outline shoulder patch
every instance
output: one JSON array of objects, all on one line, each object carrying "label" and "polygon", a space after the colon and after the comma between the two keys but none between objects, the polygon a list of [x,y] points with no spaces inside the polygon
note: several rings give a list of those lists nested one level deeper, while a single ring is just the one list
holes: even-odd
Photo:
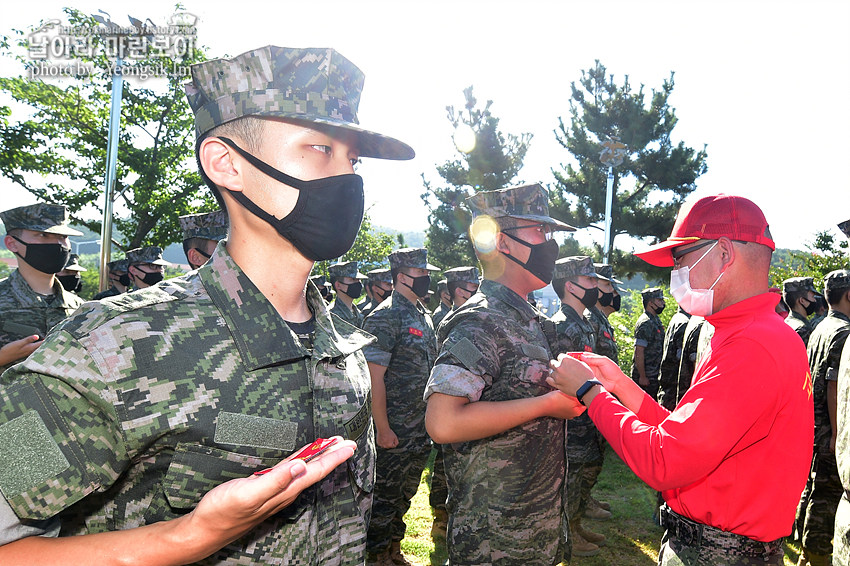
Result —
[{"label": "shoulder patch", "polygon": [[468,370],[476,367],[480,359],[483,359],[483,353],[467,338],[463,338],[449,348],[449,352],[463,364]]},{"label": "shoulder patch", "polygon": [[0,489],[7,500],[11,499],[55,476],[71,466],[36,410],[30,410],[0,426],[0,455],[4,464],[0,467]]},{"label": "shoulder patch", "polygon": [[523,354],[530,358],[544,361],[548,362],[550,358],[548,351],[544,348],[540,346],[534,344],[526,343],[522,343],[520,347]]}]

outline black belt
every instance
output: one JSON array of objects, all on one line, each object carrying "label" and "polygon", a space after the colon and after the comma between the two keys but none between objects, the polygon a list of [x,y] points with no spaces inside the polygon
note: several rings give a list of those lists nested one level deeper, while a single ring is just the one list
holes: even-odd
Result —
[{"label": "black belt", "polygon": [[782,537],[773,541],[767,542],[758,541],[745,536],[726,531],[688,519],[676,513],[665,504],[660,507],[661,522],[671,536],[675,536],[681,544],[694,548],[707,547],[721,548],[728,553],[740,556],[755,557],[766,561],[777,553],[783,553],[782,547],[783,541]]}]

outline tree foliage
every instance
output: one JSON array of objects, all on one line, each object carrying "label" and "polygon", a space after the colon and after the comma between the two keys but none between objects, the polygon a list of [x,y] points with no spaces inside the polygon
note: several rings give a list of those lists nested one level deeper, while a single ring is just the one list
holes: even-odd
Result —
[{"label": "tree foliage", "polygon": [[502,189],[514,184],[529,146],[532,135],[525,133],[518,135],[502,133],[499,128],[499,119],[492,114],[490,109],[493,102],[489,99],[483,108],[479,107],[471,86],[464,90],[465,103],[463,109],[456,110],[454,106],[447,106],[447,118],[455,129],[461,126],[469,127],[475,134],[476,143],[473,149],[467,153],[458,150],[458,157],[436,167],[443,182],[440,187],[426,180],[423,173],[424,190],[421,197],[429,211],[429,227],[426,234],[426,245],[429,251],[429,262],[446,269],[463,265],[478,265],[467,232],[471,218],[471,214],[464,200],[476,192]]},{"label": "tree foliage", "polygon": [[815,233],[814,241],[806,243],[806,252],[798,251],[790,251],[790,259],[782,259],[772,264],[770,271],[770,279],[771,285],[781,288],[782,282],[786,279],[794,277],[813,277],[816,289],[823,290],[823,277],[834,270],[850,268],[850,259],[848,253],[850,246],[847,240],[842,237],[837,238],[828,230]]},{"label": "tree foliage", "polygon": [[[102,213],[113,60],[109,56],[101,36],[93,34],[90,53],[75,53],[74,60],[81,66],[90,65],[93,72],[75,75],[60,86],[24,76],[0,78],[0,90],[31,109],[30,117],[16,122],[10,120],[10,108],[0,107],[0,173],[33,194],[39,201],[66,204],[74,221],[100,233]],[[116,243],[124,250],[144,245],[165,245],[181,240],[178,215],[214,210],[218,207],[202,184],[195,162],[193,118],[183,90],[189,65],[205,59],[203,52],[193,44],[190,48],[169,56],[148,48],[143,58],[128,61],[127,74],[139,76],[145,70],[159,67],[170,71],[163,89],[150,87],[148,82],[124,80],[115,195],[114,224]],[[3,37],[4,56],[12,56],[32,69],[34,63],[19,52],[29,48],[29,37],[16,29],[13,38]],[[98,26],[92,17],[68,7],[65,11],[70,26]],[[97,219],[91,219],[89,206],[100,212]]]},{"label": "tree foliage", "polygon": [[[680,143],[674,145],[670,135],[678,120],[668,101],[674,86],[673,74],[648,96],[643,85],[635,90],[626,75],[621,85],[616,84],[614,78],[600,62],[596,61],[595,66],[581,73],[581,80],[571,85],[569,125],[561,117],[555,138],[575,158],[576,164],[561,165],[561,171],[553,169],[556,184],[551,196],[553,214],[579,227],[594,227],[604,230],[607,168],[599,161],[604,142],[616,138],[626,147],[623,163],[614,168],[611,244],[613,262],[619,275],[630,276],[637,272],[649,271],[649,278],[659,278],[660,274],[647,269],[648,265],[629,255],[614,251],[613,239],[622,234],[659,241],[669,236],[676,215],[683,201],[696,187],[696,179],[707,171],[705,147],[699,152]],[[599,246],[599,257],[604,246]]]}]

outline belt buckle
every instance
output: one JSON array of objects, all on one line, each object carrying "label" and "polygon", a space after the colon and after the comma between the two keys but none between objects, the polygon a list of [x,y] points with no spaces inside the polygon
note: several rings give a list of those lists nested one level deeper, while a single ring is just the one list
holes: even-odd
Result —
[{"label": "belt buckle", "polygon": [[676,532],[677,536],[683,544],[696,548],[701,545],[701,540],[702,530],[701,525],[679,518],[676,527]]}]

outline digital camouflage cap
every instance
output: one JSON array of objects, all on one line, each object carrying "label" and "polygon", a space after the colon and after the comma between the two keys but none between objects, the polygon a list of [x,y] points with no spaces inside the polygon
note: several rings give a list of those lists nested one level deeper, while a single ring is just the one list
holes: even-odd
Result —
[{"label": "digital camouflage cap", "polygon": [[128,272],[129,262],[126,258],[121,260],[117,260],[107,263],[108,269],[110,272],[119,273],[124,273]]},{"label": "digital camouflage cap", "polygon": [[38,203],[38,204],[23,206],[0,212],[0,218],[3,222],[7,233],[15,229],[24,229],[67,236],[81,236],[83,233],[69,227],[69,214],[68,209],[65,205]]},{"label": "digital camouflage cap", "polygon": [[326,282],[326,278],[324,275],[318,274],[317,275],[313,275],[309,278],[316,286],[320,288],[325,286]]},{"label": "digital camouflage cap", "polygon": [[838,224],[838,228],[842,231],[847,238],[850,238],[850,220],[845,221]]},{"label": "digital camouflage cap", "polygon": [[349,261],[347,262],[340,262],[329,266],[328,271],[329,277],[333,279],[347,277],[358,279],[366,279],[367,277],[358,271],[358,261]]},{"label": "digital camouflage cap", "polygon": [[379,268],[367,272],[367,278],[369,283],[373,284],[379,282],[392,283],[391,271],[387,268]]},{"label": "digital camouflage cap", "polygon": [[81,272],[88,270],[79,264],[79,256],[75,253],[71,253],[67,262],[63,269],[64,270],[74,271]]},{"label": "digital camouflage cap", "polygon": [[662,289],[658,288],[649,288],[642,291],[641,294],[643,301],[648,301],[654,299],[664,299],[663,293]]},{"label": "digital camouflage cap", "polygon": [[835,270],[827,274],[824,278],[824,290],[827,297],[833,290],[840,289],[850,289],[850,271],[843,269]]},{"label": "digital camouflage cap", "polygon": [[812,277],[795,277],[784,280],[782,286],[782,293],[784,298],[790,293],[805,292],[809,291],[816,292],[814,286]]},{"label": "digital camouflage cap", "polygon": [[622,284],[622,282],[614,277],[613,268],[610,264],[594,263],[594,268],[598,278],[603,279],[615,284]]},{"label": "digital camouflage cap", "polygon": [[575,228],[549,216],[548,194],[540,184],[535,183],[516,187],[491,191],[481,191],[466,199],[474,218],[481,216],[488,216],[494,218],[508,217],[539,222],[549,225],[553,230],[570,231],[575,231]]},{"label": "digital camouflage cap", "polygon": [[556,261],[554,270],[553,279],[567,279],[582,275],[595,278],[597,275],[591,258],[587,256],[573,256],[560,259]]},{"label": "digital camouflage cap", "polygon": [[427,250],[424,248],[403,248],[392,252],[389,256],[389,262],[392,270],[404,267],[426,269],[430,271],[440,271],[439,267],[432,265],[427,262]]},{"label": "digital camouflage cap", "polygon": [[478,285],[480,282],[480,276],[477,267],[463,266],[450,269],[444,272],[445,273],[447,282],[469,282]]},{"label": "digital camouflage cap", "polygon": [[192,82],[184,85],[188,100],[195,115],[195,127],[198,140],[211,129],[241,117],[250,116],[290,119],[354,133],[357,138],[360,156],[402,160],[414,158],[413,148],[399,140],[360,128],[357,113],[365,76],[354,64],[335,50],[328,48],[292,48],[273,46],[265,46],[228,59],[215,59],[191,66]]},{"label": "digital camouflage cap", "polygon": [[178,218],[183,234],[184,241],[194,238],[200,238],[209,240],[220,241],[226,237],[228,226],[228,220],[226,212],[222,210],[218,210],[213,212],[185,215]]},{"label": "digital camouflage cap", "polygon": [[129,265],[146,264],[160,265],[165,266],[172,264],[162,258],[162,249],[157,246],[147,246],[149,247],[138,248],[130,250],[125,254]]}]

